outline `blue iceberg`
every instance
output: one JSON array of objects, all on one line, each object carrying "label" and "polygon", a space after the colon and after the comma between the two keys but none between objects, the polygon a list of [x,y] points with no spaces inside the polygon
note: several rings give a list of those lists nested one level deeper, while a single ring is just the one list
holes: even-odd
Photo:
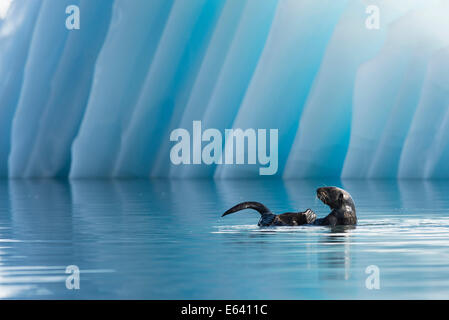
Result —
[{"label": "blue iceberg", "polygon": [[[178,128],[191,129],[193,121],[201,121],[204,129],[213,128],[223,132],[228,128],[278,129],[278,169],[275,176],[285,178],[341,177],[346,178],[449,178],[449,3],[442,1],[384,1],[379,4],[380,29],[370,29],[364,24],[368,16],[365,1],[260,0],[96,0],[0,0],[0,176],[19,178],[69,177],[73,178],[156,177],[189,178],[246,178],[259,176],[259,165],[214,164],[176,165],[170,161],[170,132]],[[80,8],[80,29],[66,29],[67,9],[71,4]]]}]

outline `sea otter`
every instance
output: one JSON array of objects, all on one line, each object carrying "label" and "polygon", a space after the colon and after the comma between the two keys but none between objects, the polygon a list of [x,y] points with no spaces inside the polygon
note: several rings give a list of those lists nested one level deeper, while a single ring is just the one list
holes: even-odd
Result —
[{"label": "sea otter", "polygon": [[317,189],[317,197],[325,204],[329,206],[332,210],[325,218],[316,219],[316,215],[310,208],[303,212],[290,212],[277,215],[273,213],[266,207],[262,204],[258,202],[244,202],[236,205],[225,212],[222,217],[235,212],[245,209],[254,209],[260,213],[261,217],[258,223],[259,226],[296,226],[309,224],[312,225],[327,225],[331,226],[342,225],[355,225],[357,222],[356,211],[354,201],[348,192],[338,187],[322,187]]}]

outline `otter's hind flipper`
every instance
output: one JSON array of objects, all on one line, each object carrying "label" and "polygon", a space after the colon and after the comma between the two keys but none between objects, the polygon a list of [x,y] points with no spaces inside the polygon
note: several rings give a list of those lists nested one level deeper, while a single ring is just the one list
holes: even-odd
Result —
[{"label": "otter's hind flipper", "polygon": [[258,202],[245,202],[238,204],[226,211],[222,216],[223,217],[230,214],[246,209],[253,209],[257,211],[261,214],[261,218],[258,224],[260,226],[267,226],[271,225],[271,224],[276,216],[276,215],[271,212],[267,207],[262,204]]},{"label": "otter's hind flipper", "polygon": [[253,209],[257,211],[262,215],[271,213],[271,212],[267,207],[262,204],[258,202],[243,202],[241,203],[236,205],[225,212],[222,216],[223,217],[232,213],[246,209]]}]

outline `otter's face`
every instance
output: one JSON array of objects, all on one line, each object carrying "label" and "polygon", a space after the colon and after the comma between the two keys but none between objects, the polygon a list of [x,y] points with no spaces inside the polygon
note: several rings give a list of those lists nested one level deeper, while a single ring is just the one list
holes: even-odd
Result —
[{"label": "otter's face", "polygon": [[337,187],[322,187],[317,189],[317,196],[323,203],[327,205],[332,209],[337,209],[341,208],[346,205],[350,204],[354,205],[352,199],[349,193],[342,189]]}]

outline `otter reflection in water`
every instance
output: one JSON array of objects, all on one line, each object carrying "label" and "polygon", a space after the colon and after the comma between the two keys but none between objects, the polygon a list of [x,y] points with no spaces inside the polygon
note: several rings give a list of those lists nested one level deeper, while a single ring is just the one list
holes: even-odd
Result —
[{"label": "otter reflection in water", "polygon": [[258,202],[245,202],[238,204],[225,212],[222,217],[235,212],[245,209],[253,209],[262,214],[258,224],[260,226],[296,226],[309,224],[334,226],[343,225],[355,225],[357,222],[356,211],[354,201],[348,192],[338,187],[323,187],[317,189],[317,197],[325,204],[329,206],[332,210],[325,218],[316,219],[316,214],[311,209],[301,212],[289,212],[277,215],[273,213],[265,206]]}]

